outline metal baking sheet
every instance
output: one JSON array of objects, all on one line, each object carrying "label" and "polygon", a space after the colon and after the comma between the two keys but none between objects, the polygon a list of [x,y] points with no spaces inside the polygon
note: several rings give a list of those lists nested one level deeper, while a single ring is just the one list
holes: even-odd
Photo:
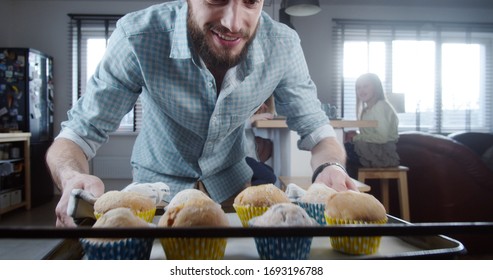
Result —
[{"label": "metal baking sheet", "polygon": [[[329,237],[324,236],[314,237],[313,240],[309,259],[317,260],[324,259],[403,259],[426,258],[452,258],[457,255],[465,253],[465,248],[460,242],[442,235],[434,235],[432,236],[422,235],[416,236],[382,236],[381,243],[378,252],[372,255],[358,256],[341,253],[332,249],[330,244]],[[224,259],[236,260],[241,259],[259,259],[254,240],[251,236],[242,238],[228,238]],[[151,254],[151,260],[166,259],[164,252],[158,239],[156,239]],[[231,227],[241,227],[240,221],[235,213],[227,213]],[[403,224],[408,222],[389,216],[389,223],[394,223]]]},{"label": "metal baking sheet", "polygon": [[[310,227],[290,227],[242,228],[236,213],[228,213],[232,227],[222,228],[163,228],[159,227],[145,228],[93,228],[88,225],[74,228],[32,227],[7,227],[0,229],[0,239],[72,239],[96,237],[104,238],[135,237],[156,238],[156,244],[159,245],[157,238],[174,237],[227,237],[229,241],[226,250],[226,259],[254,259],[258,258],[254,244],[253,236],[314,236],[311,259],[338,259],[377,258],[381,259],[394,258],[441,258],[450,258],[466,252],[464,246],[456,240],[447,237],[443,234],[479,234],[486,235],[493,234],[493,222],[421,223],[411,224],[389,215],[389,223],[384,225],[354,225]],[[338,253],[331,249],[328,236],[369,236],[371,235],[382,236],[382,242],[378,253],[368,256],[355,256]],[[160,247],[156,246],[152,256],[156,259],[164,258],[164,253]],[[156,216],[154,222],[156,223],[160,216]]]}]

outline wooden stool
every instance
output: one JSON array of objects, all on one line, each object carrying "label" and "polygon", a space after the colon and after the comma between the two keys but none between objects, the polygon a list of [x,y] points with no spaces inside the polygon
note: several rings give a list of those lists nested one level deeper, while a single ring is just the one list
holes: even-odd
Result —
[{"label": "wooden stool", "polygon": [[381,168],[358,168],[358,181],[362,182],[364,183],[366,179],[379,179],[381,183],[382,197],[382,202],[388,213],[389,209],[389,179],[396,179],[398,184],[398,190],[400,206],[401,215],[404,220],[410,221],[409,199],[408,196],[407,172],[409,168],[404,166],[397,166],[399,167]]}]

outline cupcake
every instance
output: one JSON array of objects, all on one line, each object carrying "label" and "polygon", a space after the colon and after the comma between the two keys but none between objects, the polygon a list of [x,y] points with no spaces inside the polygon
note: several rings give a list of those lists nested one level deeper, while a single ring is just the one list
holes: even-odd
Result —
[{"label": "cupcake", "polygon": [[[158,227],[229,227],[229,222],[226,215],[221,206],[205,195],[201,196],[193,192],[188,191],[185,193],[179,193],[171,200],[166,212],[160,219],[158,223]],[[189,260],[208,259],[214,260],[223,259],[227,242],[227,238],[161,238],[160,241],[165,253],[167,259],[180,260],[191,259]]]},{"label": "cupcake", "polygon": [[143,219],[147,222],[152,222],[155,215],[156,210],[156,206],[153,199],[141,194],[134,192],[109,191],[100,196],[96,201],[94,205],[94,213],[97,220],[100,217],[105,213],[112,209],[124,207],[132,210],[134,214]]},{"label": "cupcake", "polygon": [[208,199],[210,199],[205,193],[197,189],[184,189],[186,190],[179,191],[173,198],[169,203],[166,208],[173,208],[177,206],[177,205],[184,204],[189,201],[190,201],[203,198]]},{"label": "cupcake", "polygon": [[324,184],[320,183],[313,183],[307,190],[300,198],[297,202],[305,211],[321,225],[325,225],[326,223],[324,214],[325,208],[325,203],[329,196],[337,192],[333,189]]},{"label": "cupcake", "polygon": [[[338,192],[330,196],[326,202],[325,209],[325,217],[328,225],[363,224],[385,224],[387,220],[386,212],[384,207],[376,198],[369,194],[352,191],[345,191],[343,192]],[[339,236],[330,238],[332,248],[343,253],[358,255],[368,255],[376,253],[380,245],[381,236]]]},{"label": "cupcake", "polygon": [[[311,245],[313,237],[256,237],[254,238],[258,254],[261,259],[272,260],[282,259],[293,260],[304,260],[309,257]],[[248,223],[250,227],[288,227],[319,226],[318,222],[311,218],[304,209],[297,205],[290,203],[281,203],[271,206],[266,212],[259,216],[252,218]]]},{"label": "cupcake", "polygon": [[[80,242],[86,257],[90,260],[148,260],[150,257],[153,242],[153,238],[82,238]],[[117,228],[121,227],[125,228],[130,227],[150,227],[151,225],[133,214],[131,210],[127,208],[114,208],[116,209],[109,210],[98,219],[93,226],[93,228]]]},{"label": "cupcake", "polygon": [[152,199],[155,205],[162,204],[165,200],[170,194],[170,187],[166,184],[162,182],[144,183],[133,182],[124,188],[121,192],[136,192]]},{"label": "cupcake", "polygon": [[287,195],[273,184],[263,184],[265,185],[251,186],[246,188],[235,197],[233,206],[244,227],[248,227],[248,221],[254,217],[262,214],[270,207],[275,204],[282,203],[291,203]]}]

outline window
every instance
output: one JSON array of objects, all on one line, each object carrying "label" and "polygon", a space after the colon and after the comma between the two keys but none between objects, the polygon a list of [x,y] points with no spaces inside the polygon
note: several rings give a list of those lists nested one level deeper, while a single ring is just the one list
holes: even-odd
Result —
[{"label": "window", "polygon": [[438,133],[447,133],[455,131],[493,131],[493,25],[481,24],[460,24],[425,22],[394,22],[372,21],[334,20],[333,36],[335,59],[335,75],[334,90],[337,94],[335,102],[341,104],[342,114],[346,119],[356,119],[354,82],[360,74],[372,71],[381,78],[385,90],[392,101],[396,95],[403,96],[403,109],[398,111],[400,122],[400,130],[419,130]]},{"label": "window", "polygon": [[[85,91],[87,82],[94,72],[105,51],[110,36],[116,26],[116,22],[122,15],[81,15],[69,14],[71,19],[70,26],[70,32],[72,63],[72,101],[75,102]],[[122,120],[118,132],[138,131],[140,127],[141,105],[139,100],[134,107]]]}]

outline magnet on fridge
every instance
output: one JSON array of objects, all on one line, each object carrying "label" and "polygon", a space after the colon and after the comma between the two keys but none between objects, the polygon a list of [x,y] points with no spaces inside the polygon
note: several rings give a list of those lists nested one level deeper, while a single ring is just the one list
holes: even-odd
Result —
[{"label": "magnet on fridge", "polygon": [[7,108],[3,107],[0,109],[0,116],[2,116],[8,113],[8,112]]},{"label": "magnet on fridge", "polygon": [[25,57],[20,55],[20,56],[17,57],[17,63],[22,67],[24,67],[25,63]]},{"label": "magnet on fridge", "polygon": [[18,109],[16,108],[11,108],[9,114],[14,117],[18,115]]},{"label": "magnet on fridge", "polygon": [[14,95],[17,100],[21,99],[23,95],[23,91],[19,91],[14,94],[16,95]]},{"label": "magnet on fridge", "polygon": [[5,54],[7,59],[13,61],[15,60],[16,53],[14,52],[9,52],[7,50]]},{"label": "magnet on fridge", "polygon": [[15,77],[19,79],[19,80],[23,80],[24,78],[24,73],[22,72],[14,72]]}]

